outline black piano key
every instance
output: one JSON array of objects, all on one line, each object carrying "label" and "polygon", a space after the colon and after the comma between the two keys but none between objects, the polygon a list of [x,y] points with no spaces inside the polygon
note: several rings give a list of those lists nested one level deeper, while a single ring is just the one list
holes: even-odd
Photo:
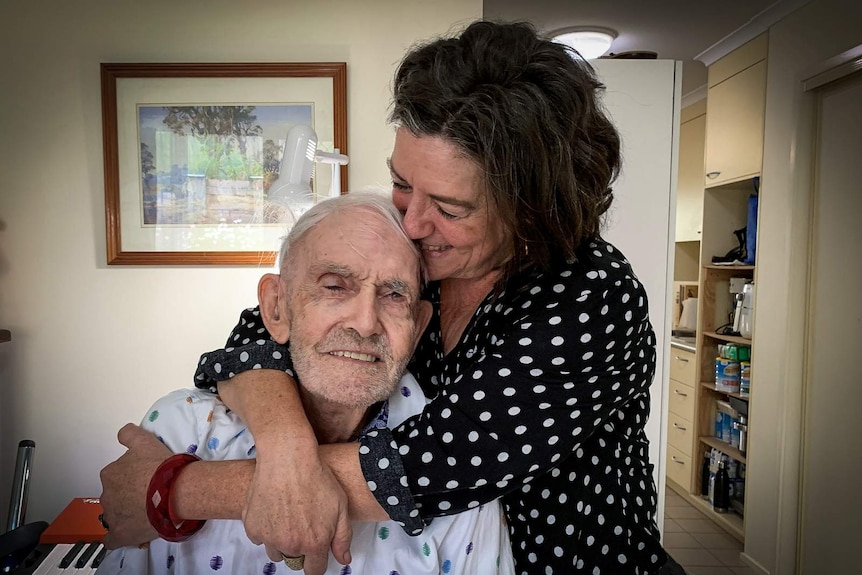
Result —
[{"label": "black piano key", "polygon": [[98,568],[101,563],[105,557],[107,552],[107,547],[102,546],[100,550],[94,559],[90,567],[94,569]]},{"label": "black piano key", "polygon": [[59,565],[60,568],[63,569],[67,568],[78,555],[85,544],[84,542],[79,542],[74,544],[67,554],[64,556]]},{"label": "black piano key", "polygon": [[86,566],[87,562],[101,544],[98,542],[94,542],[87,546],[85,550],[80,556],[75,564],[75,568],[78,569],[84,568]]}]

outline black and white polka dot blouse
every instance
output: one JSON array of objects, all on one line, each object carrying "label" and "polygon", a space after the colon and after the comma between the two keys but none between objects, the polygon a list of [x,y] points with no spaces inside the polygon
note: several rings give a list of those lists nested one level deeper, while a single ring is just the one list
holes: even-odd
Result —
[{"label": "black and white polka dot blouse", "polygon": [[[525,273],[511,279],[504,292],[488,299],[479,307],[455,348],[444,357],[439,319],[439,284],[431,284],[426,295],[435,305],[435,314],[409,367],[431,400],[423,412],[393,430],[373,430],[361,438],[360,459],[365,478],[381,505],[412,534],[436,516],[449,515],[502,497],[518,573],[656,574],[665,560],[655,521],[656,496],[644,427],[649,413],[649,390],[656,362],[654,335],[649,321],[646,293],[620,252],[600,239],[580,249],[576,260],[547,273]],[[268,339],[252,312],[247,312],[231,336],[234,347],[204,355],[195,380],[201,388],[240,371],[256,367],[289,369],[283,349]]]}]

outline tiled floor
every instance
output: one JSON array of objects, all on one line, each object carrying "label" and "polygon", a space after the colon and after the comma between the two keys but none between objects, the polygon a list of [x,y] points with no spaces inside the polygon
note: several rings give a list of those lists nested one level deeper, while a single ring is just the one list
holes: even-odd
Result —
[{"label": "tiled floor", "polygon": [[687,575],[755,575],[755,572],[745,565],[739,556],[743,548],[741,543],[674,492],[670,488],[666,490],[663,545],[666,550],[685,570]]}]

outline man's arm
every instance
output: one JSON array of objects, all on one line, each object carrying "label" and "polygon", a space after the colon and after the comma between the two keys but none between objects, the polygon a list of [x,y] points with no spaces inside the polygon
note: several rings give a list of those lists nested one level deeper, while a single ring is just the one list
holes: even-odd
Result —
[{"label": "man's arm", "polygon": [[[261,516],[262,526],[256,540],[266,544],[274,559],[280,560],[282,552],[288,555],[306,555],[306,573],[322,573],[325,569],[328,552],[332,546],[334,557],[349,563],[350,530],[346,517],[346,506],[335,506],[335,520],[334,535],[329,535],[325,519],[333,503],[320,481],[312,484],[310,477],[322,476],[332,482],[340,481],[351,500],[349,508],[358,520],[381,520],[387,518],[368,490],[358,463],[358,444],[320,446],[318,457],[301,459],[297,453],[289,467],[312,488],[291,492],[283,482],[270,494],[269,505],[264,510],[271,523]],[[157,536],[148,521],[142,504],[150,478],[156,469],[172,453],[153,434],[136,425],[128,424],[118,433],[118,440],[129,449],[123,456],[103,469],[101,475],[103,488],[102,499],[107,523],[111,526],[105,544],[112,548],[149,541]],[[231,461],[200,461],[187,466],[179,476],[172,490],[172,508],[179,517],[190,519],[242,519],[248,491],[257,470],[255,459]],[[283,531],[284,526],[301,525],[300,538]],[[311,509],[311,518],[301,521],[297,519],[304,509]]]}]

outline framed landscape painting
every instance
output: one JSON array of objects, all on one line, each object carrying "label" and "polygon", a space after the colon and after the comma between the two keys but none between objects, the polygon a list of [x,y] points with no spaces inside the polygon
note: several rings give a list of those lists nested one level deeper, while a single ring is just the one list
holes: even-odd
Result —
[{"label": "framed landscape painting", "polygon": [[[346,63],[195,64],[101,64],[107,247],[108,265],[272,265],[279,241],[301,209],[273,201],[270,191],[287,164],[284,155],[292,127],[316,135],[316,150],[346,154]],[[347,191],[347,166],[339,165],[336,173],[317,167],[306,184],[313,200]]]}]

